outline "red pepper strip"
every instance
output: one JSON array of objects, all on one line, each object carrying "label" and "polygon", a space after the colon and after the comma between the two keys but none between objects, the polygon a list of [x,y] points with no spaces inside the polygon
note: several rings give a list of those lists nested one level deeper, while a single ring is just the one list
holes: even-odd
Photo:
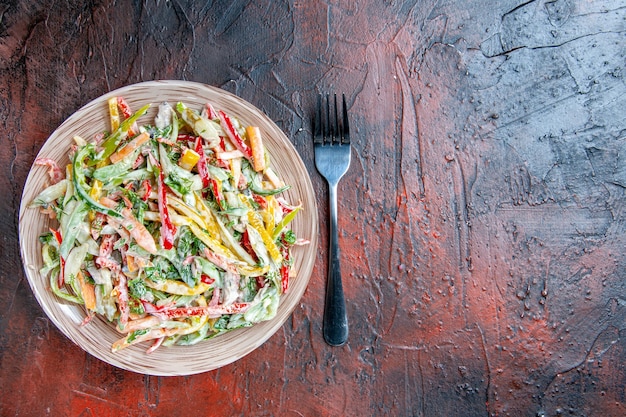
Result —
[{"label": "red pepper strip", "polygon": [[209,187],[210,183],[210,178],[208,169],[207,165],[207,161],[200,138],[197,138],[195,145],[195,151],[200,157],[197,163],[196,162],[196,167],[201,178],[202,182],[203,188]]},{"label": "red pepper strip", "polygon": [[169,213],[167,205],[167,189],[164,180],[164,174],[158,161],[152,154],[148,154],[151,162],[158,171],[157,181],[158,207],[162,225],[160,234],[161,246],[165,249],[170,249],[172,248],[177,229],[172,222]]},{"label": "red pepper strip", "polygon": [[261,289],[262,288],[266,285],[266,280],[264,276],[257,276],[255,278],[257,286],[257,290]]},{"label": "red pepper strip", "polygon": [[223,129],[235,147],[244,154],[244,157],[249,160],[253,159],[252,158],[252,150],[243,140],[234,128],[231,119],[221,110],[218,112],[220,120],[220,123]]},{"label": "red pepper strip", "polygon": [[162,170],[158,167],[159,174],[157,178],[158,196],[158,206],[162,224],[161,231],[161,244],[164,249],[168,250],[172,248],[177,229],[172,222],[169,213],[167,205],[167,197],[166,188],[164,182],[164,175]]},{"label": "red pepper strip", "polygon": [[[61,256],[59,254],[60,265],[60,269],[58,279],[58,285],[60,289],[64,284],[64,275],[65,259]],[[50,228],[49,229],[50,231],[53,235],[58,244],[61,245],[62,241],[62,237],[60,231],[61,230],[57,230]]]},{"label": "red pepper strip", "polygon": [[224,206],[222,194],[220,188],[218,181],[212,178],[209,179],[209,180],[212,192],[216,201],[221,209],[224,209]]},{"label": "red pepper strip", "polygon": [[251,242],[250,241],[248,230],[246,229],[242,235],[241,238],[241,245],[251,256],[257,263],[258,261],[258,257],[252,246]]},{"label": "red pepper strip", "polygon": [[[120,110],[124,118],[126,119],[132,116],[133,114],[132,110],[131,109],[126,100],[122,97],[118,97],[117,102],[118,107]],[[135,136],[136,132],[138,131],[136,122],[130,128],[128,131],[128,136],[131,137]]]},{"label": "red pepper strip", "polygon": [[281,198],[277,198],[276,201],[279,205],[283,213],[283,214],[287,214],[291,212],[296,208],[292,206],[289,206],[285,200]]},{"label": "red pepper strip", "polygon": [[288,291],[290,274],[291,270],[290,263],[290,258],[291,254],[290,249],[291,245],[282,239],[281,253],[283,257],[283,261],[280,268],[281,280],[281,286],[282,294],[284,294]]},{"label": "red pepper strip", "polygon": [[181,141],[196,142],[196,141],[198,137],[192,135],[186,134],[178,134],[177,139],[177,141]]},{"label": "red pepper strip", "polygon": [[152,187],[150,181],[147,179],[143,181],[144,194],[142,198],[142,199],[144,202],[148,201],[150,195],[152,190]]},{"label": "red pepper strip", "polygon": [[164,320],[169,319],[189,317],[200,316],[207,316],[211,318],[216,318],[226,314],[233,314],[245,312],[249,308],[250,304],[248,303],[235,303],[225,306],[201,306],[183,307],[154,312],[152,314]]},{"label": "red pepper strip", "polygon": [[129,304],[129,296],[126,276],[120,271],[117,272],[118,279],[118,283],[115,288],[117,291],[118,307],[120,312],[120,316],[119,320],[120,324],[124,325],[128,323],[130,311]]},{"label": "red pepper strip", "polygon": [[201,276],[200,281],[208,285],[212,284],[216,281],[214,279],[205,274],[201,274]]},{"label": "red pepper strip", "polygon": [[117,100],[117,105],[125,119],[131,116],[132,114],[130,107],[126,101],[123,97],[118,97]]},{"label": "red pepper strip", "polygon": [[[215,179],[210,176],[208,169],[207,160],[200,138],[196,139],[195,150],[197,154],[198,154],[200,158],[196,164],[197,169],[202,181],[203,187],[204,188],[210,187],[216,201],[219,207],[223,209],[223,200],[219,184]],[[206,197],[206,195],[203,191],[203,197]]]},{"label": "red pepper strip", "polygon": [[61,244],[62,242],[62,237],[60,231],[61,230],[58,230],[50,228],[49,230],[53,235],[58,244]]},{"label": "red pepper strip", "polygon": [[[208,170],[207,161],[200,138],[196,141],[195,150],[200,157],[197,163],[196,162],[196,167],[201,178],[203,186],[203,189],[209,187],[210,187],[216,201],[219,207],[223,209],[223,200],[219,185],[217,181],[211,177]],[[203,197],[206,197],[206,193],[203,192]]]},{"label": "red pepper strip", "polygon": [[264,197],[254,193],[252,195],[253,199],[262,209],[266,209],[268,205],[267,202],[267,201]]},{"label": "red pepper strip", "polygon": [[281,275],[281,288],[282,294],[286,294],[288,290],[289,284],[289,276],[290,270],[289,266],[285,265],[282,265],[280,269]]},{"label": "red pepper strip", "polygon": [[214,108],[210,103],[206,103],[205,107],[207,115],[207,118],[212,120],[218,118],[218,115]]},{"label": "red pepper strip", "polygon": [[[289,273],[291,269],[287,264],[283,263],[280,267],[280,286],[283,294],[285,294],[289,288]],[[283,262],[285,262],[285,258],[283,255]]]}]

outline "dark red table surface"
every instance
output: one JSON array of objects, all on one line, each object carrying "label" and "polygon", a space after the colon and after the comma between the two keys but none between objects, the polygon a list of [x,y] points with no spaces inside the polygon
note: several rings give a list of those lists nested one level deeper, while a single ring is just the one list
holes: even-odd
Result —
[{"label": "dark red table surface", "polygon": [[[1,416],[158,416],[191,415],[263,416],[626,416],[626,111],[626,8],[623,0],[328,1],[110,1],[84,2],[5,1],[0,4],[0,408]],[[310,284],[299,305],[282,329],[250,355],[221,369],[187,377],[154,377],[117,369],[83,352],[54,327],[36,302],[20,263],[17,227],[21,192],[32,161],[51,131],[81,106],[111,89],[156,78],[198,81],[233,92],[263,110],[286,132],[308,168],[318,197],[321,243]],[[353,130],[353,161],[338,190],[344,282],[351,333],[347,345],[338,348],[325,345],[321,330],[327,258],[327,190],[313,163],[310,122],[317,92],[346,92]]]}]

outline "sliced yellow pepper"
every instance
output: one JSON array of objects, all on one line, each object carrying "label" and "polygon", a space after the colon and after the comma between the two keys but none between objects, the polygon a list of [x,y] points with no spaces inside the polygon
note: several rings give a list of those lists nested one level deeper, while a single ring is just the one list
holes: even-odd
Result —
[{"label": "sliced yellow pepper", "polygon": [[172,294],[179,295],[190,296],[202,294],[210,288],[210,285],[202,282],[199,282],[195,287],[191,287],[185,283],[181,281],[170,280],[168,279],[161,281],[155,282],[149,279],[145,280],[146,285],[156,290]]},{"label": "sliced yellow pepper", "polygon": [[273,260],[276,264],[280,264],[283,258],[281,253],[271,236],[267,231],[260,219],[256,215],[256,214],[247,198],[240,194],[240,200],[244,204],[250,209],[247,213],[247,217],[249,225],[253,227],[259,234],[269,253]]},{"label": "sliced yellow pepper", "polygon": [[232,183],[234,188],[237,189],[239,188],[239,182],[241,178],[242,172],[242,165],[241,158],[234,158],[229,161],[229,165],[232,177]]},{"label": "sliced yellow pepper", "polygon": [[242,261],[238,260],[234,253],[229,249],[221,244],[220,242],[213,238],[205,231],[201,229],[195,224],[191,223],[189,227],[193,234],[199,239],[213,252],[219,255],[225,256],[230,263],[234,266],[239,274],[252,277],[265,275],[269,270],[269,265],[261,267],[259,266],[252,266]]},{"label": "sliced yellow pepper", "polygon": [[120,124],[120,116],[118,107],[117,102],[117,97],[111,97],[108,101],[111,129],[111,133],[115,131],[119,128]]},{"label": "sliced yellow pepper", "polygon": [[189,227],[193,234],[197,237],[213,252],[226,257],[230,259],[237,259],[233,252],[207,233],[206,231],[200,228],[197,224],[191,223]]},{"label": "sliced yellow pepper", "polygon": [[265,197],[266,203],[266,208],[260,212],[267,231],[269,235],[272,235],[275,225],[275,213],[274,209],[275,203],[275,197],[269,195]]},{"label": "sliced yellow pepper", "polygon": [[[193,221],[185,216],[177,214],[172,212],[173,213],[169,213],[172,223],[176,226],[188,226]],[[144,221],[152,221],[159,222],[161,221],[160,214],[157,212],[149,211],[144,212]]]},{"label": "sliced yellow pepper", "polygon": [[219,226],[216,221],[213,214],[202,198],[196,193],[194,193],[195,198],[196,202],[196,208],[202,217],[205,222],[206,227],[206,231],[213,237],[219,241],[221,237]]},{"label": "sliced yellow pepper", "polygon": [[[91,189],[89,192],[89,196],[95,201],[99,201],[100,198],[102,194],[102,182],[96,179],[92,180]],[[97,213],[93,210],[89,210],[88,216],[91,223],[95,220],[95,213]]]},{"label": "sliced yellow pepper", "polygon": [[283,256],[275,243],[272,239],[270,235],[264,227],[262,223],[256,215],[254,211],[250,210],[247,214],[248,223],[258,232],[269,253],[273,261],[277,264],[281,264]]},{"label": "sliced yellow pepper", "polygon": [[199,154],[193,150],[186,147],[178,163],[180,167],[188,171],[190,171],[196,165],[200,158]]},{"label": "sliced yellow pepper", "polygon": [[262,276],[269,272],[270,266],[266,265],[262,267],[258,266],[252,266],[244,264],[237,264],[236,267],[238,273],[242,275],[251,277]]},{"label": "sliced yellow pepper", "polygon": [[202,228],[206,230],[209,229],[197,209],[188,205],[182,200],[175,196],[168,194],[167,199],[168,205],[181,214],[189,218]]}]

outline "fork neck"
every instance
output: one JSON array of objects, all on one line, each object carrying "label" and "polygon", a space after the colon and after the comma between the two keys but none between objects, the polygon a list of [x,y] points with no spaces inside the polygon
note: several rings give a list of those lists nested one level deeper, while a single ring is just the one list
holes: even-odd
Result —
[{"label": "fork neck", "polygon": [[332,233],[337,230],[337,184],[329,183],[329,203],[330,225],[329,225],[331,233],[329,237],[335,241],[330,243],[337,244],[337,233]]}]

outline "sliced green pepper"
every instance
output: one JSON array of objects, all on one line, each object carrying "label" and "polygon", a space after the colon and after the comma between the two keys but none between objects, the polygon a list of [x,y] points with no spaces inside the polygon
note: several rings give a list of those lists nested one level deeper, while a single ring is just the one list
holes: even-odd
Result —
[{"label": "sliced green pepper", "polygon": [[88,208],[116,218],[123,218],[122,214],[101,204],[95,200],[89,195],[88,188],[83,170],[83,162],[95,149],[93,144],[87,144],[76,152],[73,162],[72,179],[73,184],[79,198],[87,204]]},{"label": "sliced green pepper", "polygon": [[125,138],[129,130],[136,121],[148,111],[150,104],[146,104],[128,118],[122,122],[117,130],[116,130],[106,138],[102,145],[103,151],[93,162],[103,161],[115,152],[121,141],[121,140]]},{"label": "sliced green pepper", "polygon": [[252,191],[256,194],[263,196],[275,195],[283,192],[289,189],[290,187],[289,185],[285,185],[285,186],[273,189],[264,189],[261,184],[260,180],[260,176],[255,173],[251,176],[252,178],[248,185],[251,191]]},{"label": "sliced green pepper", "polygon": [[297,206],[291,211],[285,215],[282,219],[275,227],[273,231],[272,238],[274,240],[276,240],[280,235],[282,231],[295,217],[297,213],[301,208],[301,206]]},{"label": "sliced green pepper", "polygon": [[138,151],[133,152],[127,157],[114,164],[106,165],[102,167],[97,168],[93,173],[93,178],[104,182],[116,177],[122,176],[130,171],[134,163],[137,158]]},{"label": "sliced green pepper", "polygon": [[72,295],[60,289],[58,285],[58,269],[55,274],[51,272],[49,282],[50,282],[50,286],[54,294],[61,298],[71,302],[79,304],[83,304],[83,300],[80,298]]},{"label": "sliced green pepper", "polygon": [[78,201],[68,218],[67,222],[63,231],[64,233],[62,242],[59,249],[59,253],[65,260],[73,247],[80,230],[80,227],[88,212],[88,207],[86,203],[82,201]]}]

